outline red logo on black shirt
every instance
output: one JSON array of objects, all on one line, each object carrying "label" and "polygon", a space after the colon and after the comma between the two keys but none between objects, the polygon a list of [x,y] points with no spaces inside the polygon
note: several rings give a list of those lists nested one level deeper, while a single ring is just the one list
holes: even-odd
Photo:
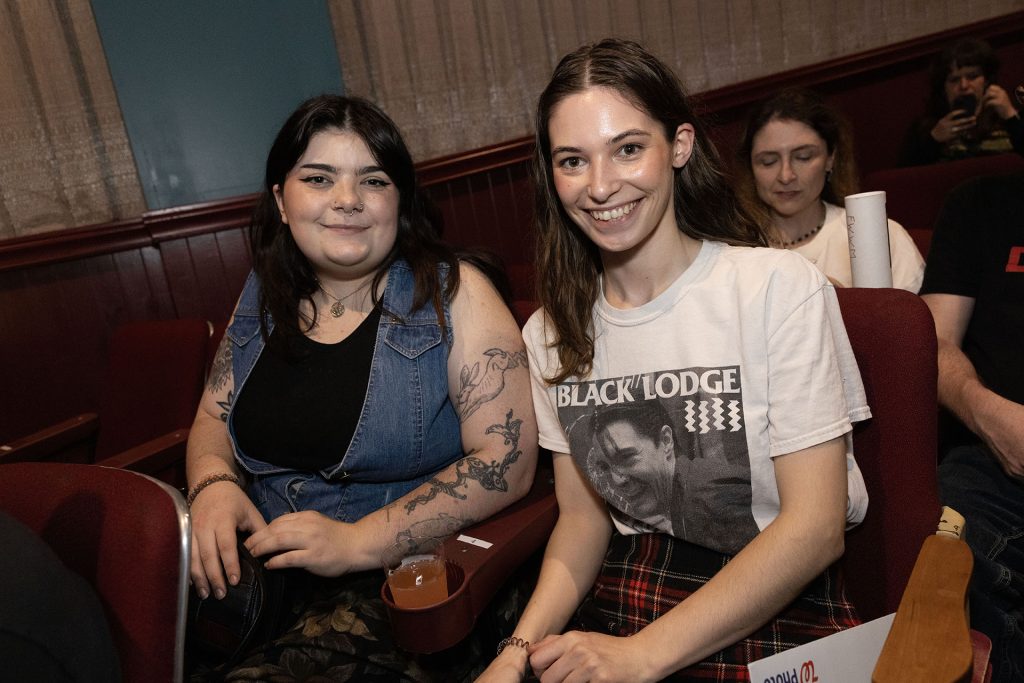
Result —
[{"label": "red logo on black shirt", "polygon": [[1015,246],[1010,249],[1008,261],[1006,268],[1006,272],[1024,272],[1024,246]]}]

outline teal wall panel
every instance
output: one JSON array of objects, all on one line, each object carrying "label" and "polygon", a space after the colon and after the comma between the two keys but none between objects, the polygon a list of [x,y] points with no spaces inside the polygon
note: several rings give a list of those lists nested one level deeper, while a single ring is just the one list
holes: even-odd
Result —
[{"label": "teal wall panel", "polygon": [[259,190],[266,153],[279,126],[302,99],[323,92],[343,92],[343,81],[325,0],[286,1],[282,0],[91,0],[149,209],[157,209],[219,199]]}]

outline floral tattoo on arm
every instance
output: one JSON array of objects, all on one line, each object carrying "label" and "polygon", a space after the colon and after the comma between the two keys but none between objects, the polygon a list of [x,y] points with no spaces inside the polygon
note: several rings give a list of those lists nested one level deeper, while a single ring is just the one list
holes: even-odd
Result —
[{"label": "floral tattoo on arm", "polygon": [[405,504],[406,513],[411,513],[420,505],[429,502],[442,493],[463,501],[468,497],[462,490],[468,488],[470,480],[477,481],[484,490],[507,492],[508,483],[505,477],[507,471],[518,459],[522,452],[518,446],[522,420],[513,418],[513,410],[507,412],[504,424],[493,424],[486,429],[484,433],[501,435],[508,449],[500,463],[495,460],[488,463],[470,453],[456,463],[456,479],[448,483],[436,478],[430,479],[431,489],[425,493],[417,496]]},{"label": "floral tattoo on arm", "polygon": [[[230,340],[225,336],[221,342],[211,368],[206,388],[214,395],[226,386],[232,375],[232,348]],[[234,399],[234,390],[229,390],[225,399],[216,401],[221,410],[220,417],[221,421],[226,422]]]}]

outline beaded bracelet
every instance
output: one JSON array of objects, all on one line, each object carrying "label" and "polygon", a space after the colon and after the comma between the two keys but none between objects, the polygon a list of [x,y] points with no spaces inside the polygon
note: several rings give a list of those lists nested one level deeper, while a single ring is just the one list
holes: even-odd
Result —
[{"label": "beaded bracelet", "polygon": [[225,481],[229,481],[237,485],[239,482],[239,477],[231,473],[220,473],[209,476],[202,480],[190,489],[185,503],[190,507],[199,493],[208,486],[214,483]]},{"label": "beaded bracelet", "polygon": [[529,645],[529,641],[523,639],[515,636],[510,636],[500,641],[497,647],[496,656],[500,655],[505,648],[510,645],[528,650]]}]

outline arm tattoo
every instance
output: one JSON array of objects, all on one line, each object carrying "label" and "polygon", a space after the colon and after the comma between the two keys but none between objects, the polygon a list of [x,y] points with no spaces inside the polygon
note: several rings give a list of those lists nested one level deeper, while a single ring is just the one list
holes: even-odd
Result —
[{"label": "arm tattoo", "polygon": [[464,365],[460,374],[460,386],[456,404],[462,422],[467,419],[482,405],[498,396],[504,388],[506,371],[527,365],[526,351],[509,352],[494,347],[483,353],[487,358],[482,373],[479,361],[471,367]]},{"label": "arm tattoo", "polygon": [[425,493],[417,496],[405,504],[406,513],[411,513],[418,505],[427,503],[441,493],[463,501],[468,497],[459,490],[468,488],[468,480],[477,480],[484,490],[504,492],[508,490],[508,483],[505,478],[505,474],[512,464],[517,461],[522,452],[518,447],[522,420],[512,418],[513,412],[511,408],[506,415],[505,424],[493,424],[484,431],[488,434],[499,433],[509,448],[500,464],[493,459],[489,464],[469,453],[455,464],[456,480],[451,482],[444,482],[436,478],[430,480],[432,487]]},{"label": "arm tattoo", "polygon": [[229,415],[230,409],[234,399],[234,393],[231,389],[224,401],[217,401],[217,405],[223,410],[219,416],[221,421],[226,423]]},{"label": "arm tattoo", "polygon": [[437,518],[417,521],[410,525],[408,529],[400,531],[395,538],[396,542],[408,541],[414,537],[445,537],[450,535],[462,528],[475,523],[475,519],[458,517],[442,512]]},{"label": "arm tattoo", "polygon": [[212,364],[207,384],[208,388],[212,393],[216,393],[223,388],[231,377],[232,371],[232,345],[226,333],[221,341],[217,352]]}]

